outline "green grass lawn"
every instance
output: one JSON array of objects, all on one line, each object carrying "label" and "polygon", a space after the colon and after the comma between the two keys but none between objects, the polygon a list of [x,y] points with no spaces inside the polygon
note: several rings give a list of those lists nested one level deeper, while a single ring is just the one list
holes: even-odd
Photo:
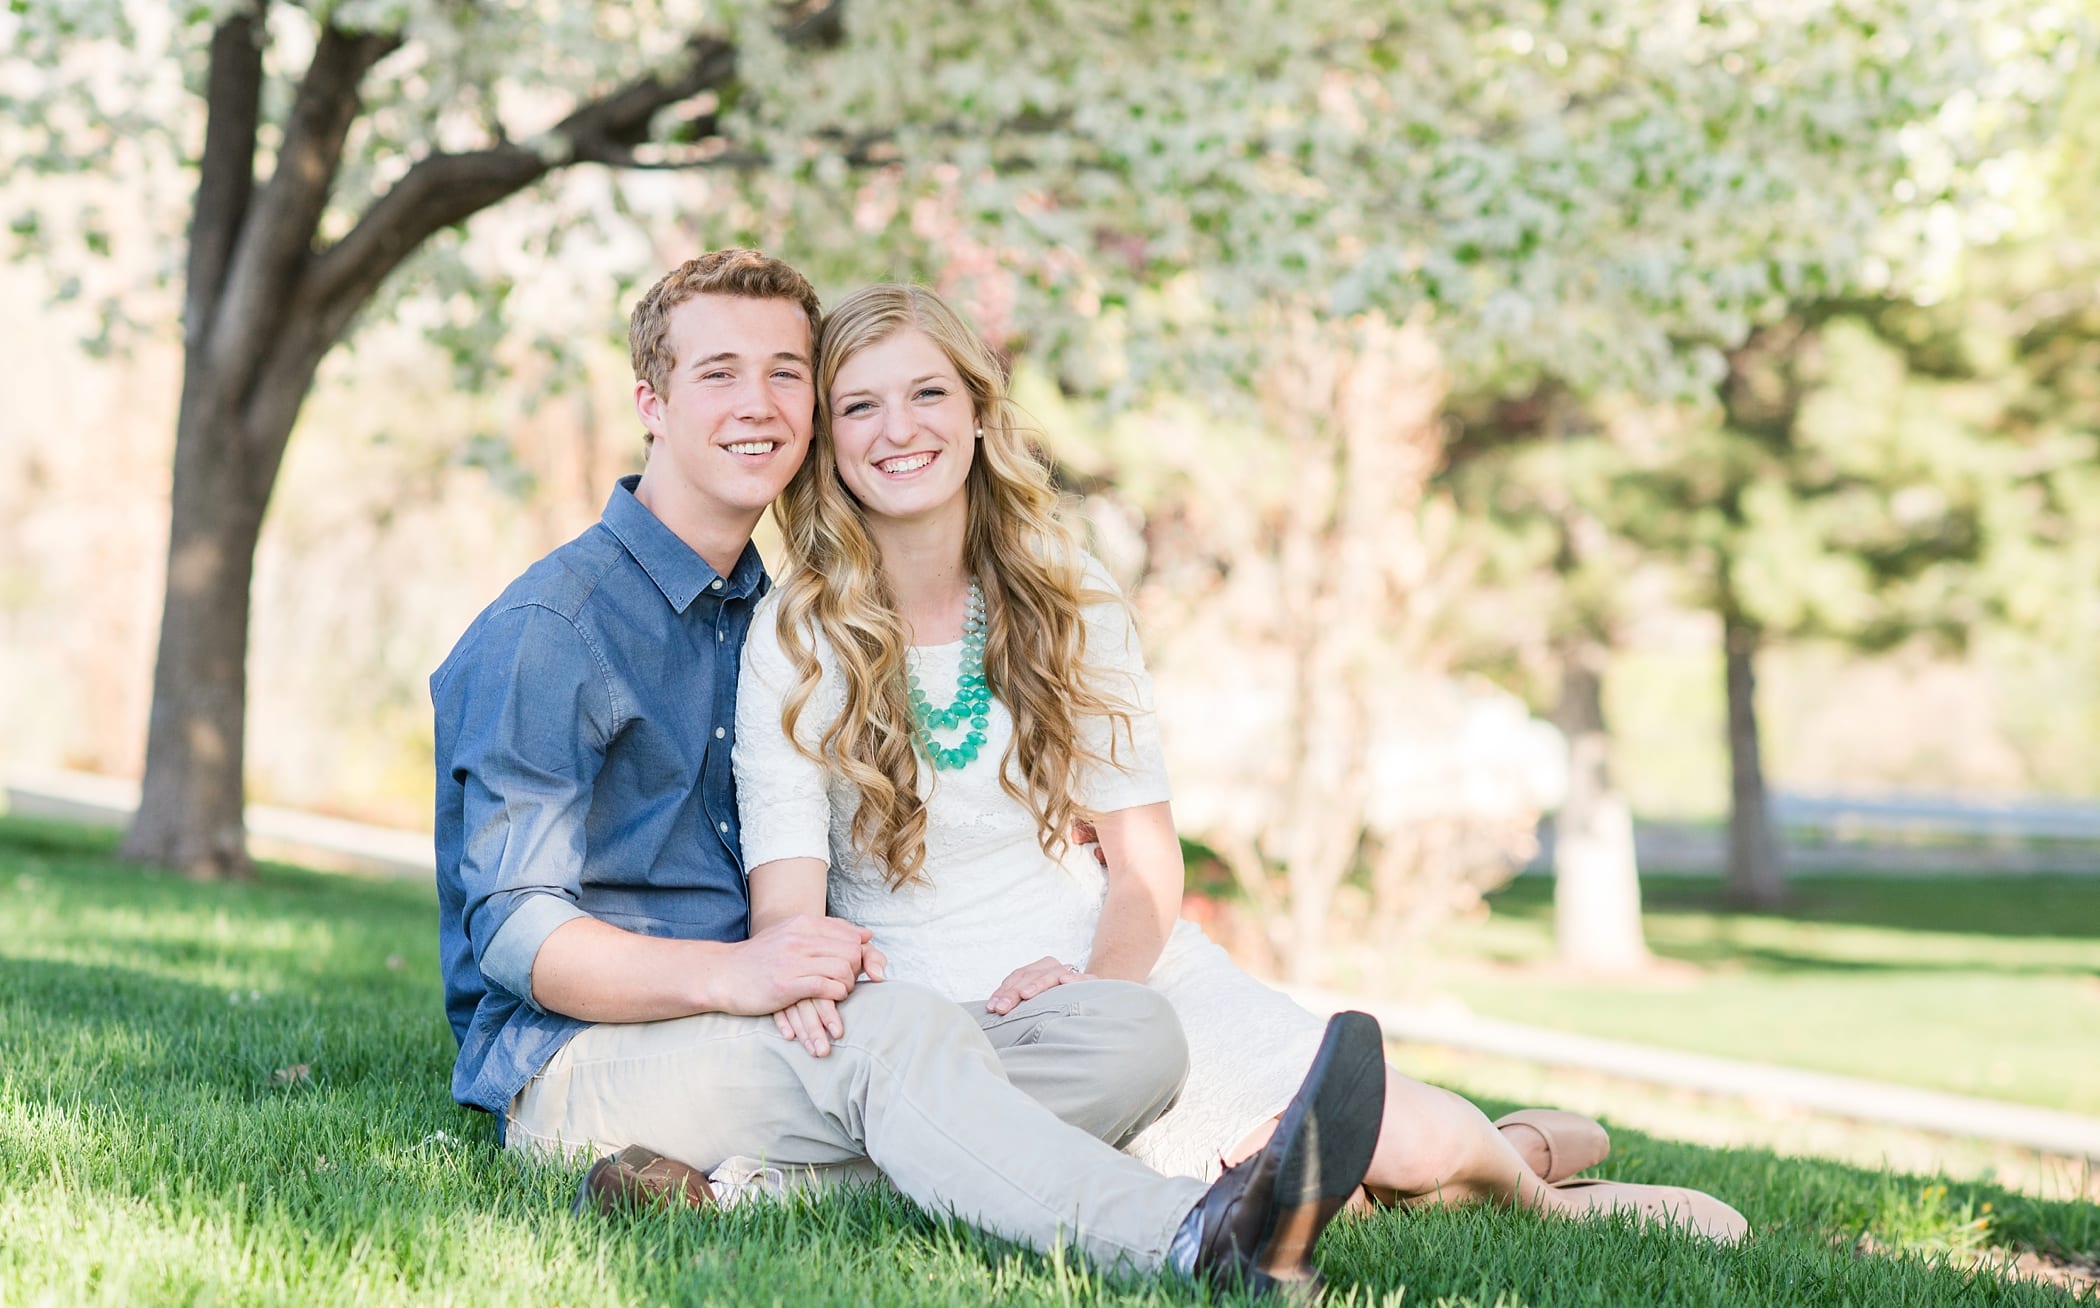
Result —
[{"label": "green grass lawn", "polygon": [[[115,864],[105,835],[0,819],[0,1301],[3,1304],[398,1304],[859,1303],[1188,1304],[1214,1301],[1201,1286],[1120,1281],[971,1235],[878,1192],[610,1222],[569,1217],[572,1172],[522,1162],[493,1148],[488,1120],[456,1109],[446,1092],[452,1045],[440,1013],[431,890],[267,867],[256,885],[203,888]],[[2100,1252],[2100,1214],[2090,1205],[2042,1201],[1994,1187],[1678,1144],[1621,1130],[1609,1174],[1699,1185],[1735,1201],[1758,1231],[1735,1250],[1613,1222],[1574,1225],[1482,1210],[1385,1214],[1339,1225],[1320,1250],[1336,1303],[1425,1305],[2041,1305],[2067,1302],[2064,1291],[1999,1275],[1990,1260],[2027,1247],[2075,1258]]]},{"label": "green grass lawn", "polygon": [[1797,905],[1781,916],[1721,912],[1721,885],[1710,879],[1655,877],[1644,883],[1646,931],[1652,950],[1674,964],[1653,978],[1629,982],[1579,979],[1552,971],[1551,880],[1524,877],[1496,896],[1487,922],[1450,931],[1439,949],[1452,960],[1437,982],[1483,1014],[1602,1036],[1873,1078],[2100,1115],[2100,877],[1818,878],[1797,880]]}]

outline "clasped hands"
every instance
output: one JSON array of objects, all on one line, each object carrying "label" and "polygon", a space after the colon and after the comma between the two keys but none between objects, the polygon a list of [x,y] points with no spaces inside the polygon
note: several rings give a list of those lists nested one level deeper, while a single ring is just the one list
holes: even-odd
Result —
[{"label": "clasped hands", "polygon": [[[872,932],[839,918],[798,915],[774,924],[752,936],[745,947],[752,952],[753,971],[762,979],[772,997],[755,1011],[769,1012],[782,1038],[797,1041],[814,1057],[825,1057],[844,1031],[838,1006],[862,979],[875,983],[886,979],[887,959],[871,942]],[[1002,1014],[1058,985],[1095,978],[1075,967],[1047,955],[1011,972],[986,1003],[987,1012]]]},{"label": "clasped hands", "polygon": [[754,933],[742,946],[746,962],[742,971],[750,987],[744,1000],[731,1010],[755,1015],[770,1014],[783,1038],[800,1041],[812,1055],[821,1057],[829,1053],[830,1041],[844,1035],[837,1007],[862,979],[878,982],[886,978],[887,959],[871,942],[872,932],[840,918],[802,913],[776,922]]}]

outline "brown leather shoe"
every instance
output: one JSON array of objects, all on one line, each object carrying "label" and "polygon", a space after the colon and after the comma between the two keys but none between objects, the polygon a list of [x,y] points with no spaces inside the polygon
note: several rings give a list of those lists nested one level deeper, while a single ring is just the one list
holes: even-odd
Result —
[{"label": "brown leather shoe", "polygon": [[631,1211],[645,1206],[682,1204],[697,1208],[714,1203],[714,1194],[705,1174],[683,1163],[661,1155],[641,1145],[632,1145],[598,1160],[589,1169],[579,1185],[572,1211],[577,1213],[596,1212],[604,1216]]},{"label": "brown leather shoe", "polygon": [[1311,1292],[1321,1284],[1310,1257],[1319,1234],[1358,1189],[1371,1159],[1381,1126],[1385,1089],[1383,1036],[1375,1019],[1358,1011],[1333,1016],[1307,1077],[1264,1148],[1226,1171],[1199,1202],[1200,1243],[1193,1263],[1196,1274],[1241,1283],[1257,1291]]}]

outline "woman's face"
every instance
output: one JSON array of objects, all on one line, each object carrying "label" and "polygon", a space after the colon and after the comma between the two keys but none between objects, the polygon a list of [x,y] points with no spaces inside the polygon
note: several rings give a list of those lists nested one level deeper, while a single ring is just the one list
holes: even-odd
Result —
[{"label": "woman's face", "polygon": [[945,351],[921,330],[907,326],[850,356],[837,371],[828,396],[835,461],[842,481],[871,518],[912,520],[965,511],[965,480],[974,457],[976,417],[972,397]]}]

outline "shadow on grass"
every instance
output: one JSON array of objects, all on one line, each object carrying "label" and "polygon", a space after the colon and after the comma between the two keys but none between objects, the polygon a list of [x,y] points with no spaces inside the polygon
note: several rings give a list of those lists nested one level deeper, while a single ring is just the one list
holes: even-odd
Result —
[{"label": "shadow on grass", "polygon": [[[755,1204],[723,1213],[650,1213],[630,1221],[572,1220],[565,1211],[575,1172],[500,1153],[482,1132],[466,1134],[436,1084],[372,1075],[260,1095],[246,1077],[168,1077],[169,1068],[132,1065],[103,1082],[101,1092],[28,1104],[0,1101],[0,1188],[23,1197],[16,1250],[107,1223],[118,1242],[184,1239],[238,1252],[243,1272],[336,1302],[472,1297],[475,1260],[506,1261],[530,1274],[527,1289],[564,1302],[1169,1304],[1250,1301],[1174,1282],[1104,1275],[1068,1258],[1040,1257],[926,1212],[882,1189]],[[1320,1251],[1337,1302],[1372,1302],[1404,1290],[1404,1302],[1471,1304],[2007,1304],[2025,1308],[2063,1301],[2050,1291],[1973,1274],[1959,1259],[2016,1242],[2075,1252],[2093,1247],[2092,1211],[2031,1200],[1988,1185],[1958,1186],[1845,1166],[1680,1145],[1621,1130],[1607,1175],[1700,1186],[1737,1203],[1758,1232],[1745,1247],[1723,1250],[1680,1232],[1639,1229],[1626,1218],[1572,1224],[1485,1209],[1381,1213],[1339,1225]],[[243,1298],[217,1258],[197,1257],[148,1270],[148,1297]],[[61,1142],[57,1175],[40,1140]]]},{"label": "shadow on grass", "polygon": [[[568,1212],[577,1166],[528,1159],[496,1148],[487,1118],[458,1109],[446,1093],[449,1047],[390,1067],[347,1063],[339,1052],[317,1054],[310,1079],[281,1084],[258,1070],[287,1051],[254,1060],[242,1051],[270,1048],[291,1028],[270,1006],[224,1005],[215,989],[111,966],[0,958],[0,1066],[0,1209],[7,1213],[0,1301],[14,1302],[10,1277],[28,1268],[47,1284],[73,1285],[63,1302],[720,1302],[757,1304],[1191,1302],[1187,1287],[1103,1275],[1070,1259],[1045,1258],[925,1213],[885,1189],[753,1205],[724,1213],[657,1212],[626,1220],[577,1219]],[[326,1001],[312,1010],[319,1031],[370,1024]]]},{"label": "shadow on grass", "polygon": [[139,893],[191,903],[198,891],[210,894],[216,906],[238,914],[263,904],[273,916],[288,909],[328,917],[350,909],[361,915],[388,910],[404,914],[435,912],[435,885],[414,878],[369,876],[352,873],[317,873],[304,867],[259,860],[255,881],[199,884],[152,865],[128,863],[118,858],[121,835],[117,830],[0,814],[0,871],[34,876],[60,868],[135,885]]},{"label": "shadow on grass", "polygon": [[[23,1301],[570,1302],[1176,1304],[1217,1300],[1198,1287],[1100,1276],[1075,1262],[1026,1254],[878,1191],[611,1223],[570,1218],[574,1167],[528,1163],[493,1147],[489,1120],[453,1106],[447,1092],[452,1051],[430,971],[382,962],[432,934],[427,905],[389,885],[274,871],[250,887],[199,887],[112,864],[107,846],[63,836],[0,843],[0,890],[39,932],[0,940],[0,1207],[7,1215],[0,1300],[26,1285]],[[2053,1304],[2054,1292],[1965,1273],[1952,1260],[2013,1243],[2075,1253],[2100,1247],[2092,1207],[2034,1200],[1987,1184],[1956,1185],[1750,1151],[1714,1151],[1620,1131],[1606,1175],[1697,1186],[1736,1203],[1759,1229],[1748,1246],[1732,1250],[1614,1220],[1577,1225],[1484,1210],[1383,1213],[1339,1228],[1320,1253],[1342,1302],[1405,1290],[1407,1302],[1574,1304]],[[1862,1235],[1901,1256],[1857,1255]]]}]

